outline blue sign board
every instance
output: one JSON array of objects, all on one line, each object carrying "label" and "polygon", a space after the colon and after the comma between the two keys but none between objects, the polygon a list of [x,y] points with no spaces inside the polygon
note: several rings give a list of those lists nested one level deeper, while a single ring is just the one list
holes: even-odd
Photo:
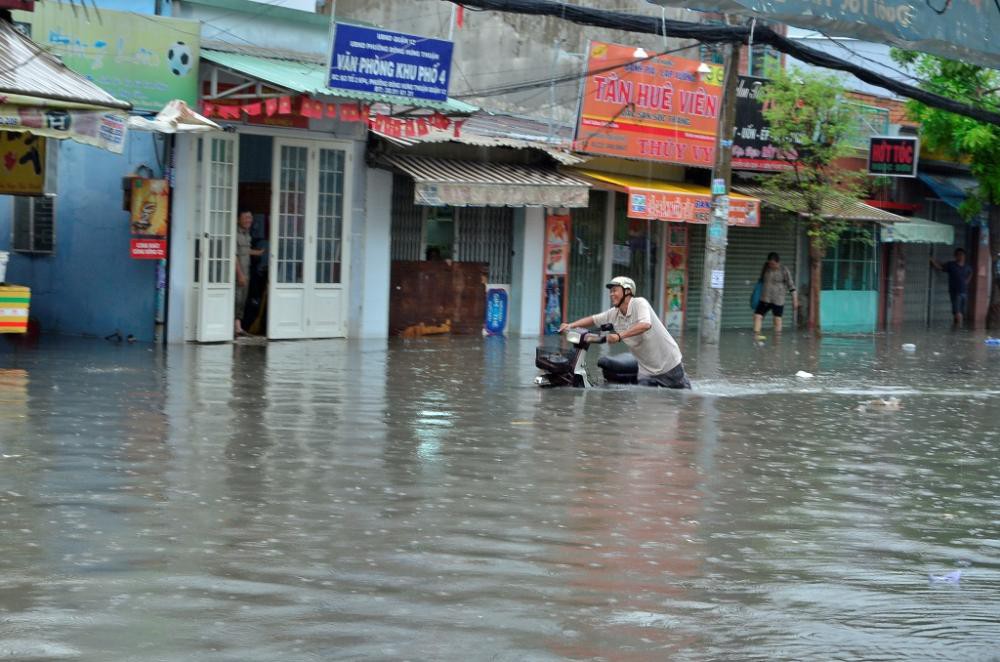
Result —
[{"label": "blue sign board", "polygon": [[453,42],[428,38],[373,28],[352,25],[336,24],[328,85],[333,88],[410,98],[417,100],[447,101]]}]

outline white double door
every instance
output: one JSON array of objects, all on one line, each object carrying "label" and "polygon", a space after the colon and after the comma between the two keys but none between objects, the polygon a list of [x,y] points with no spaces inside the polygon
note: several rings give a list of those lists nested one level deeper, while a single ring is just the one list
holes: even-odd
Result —
[{"label": "white double door", "polygon": [[[272,339],[345,337],[346,333],[346,295],[348,271],[351,154],[347,144],[275,138],[273,143],[272,186],[268,259],[267,336]],[[203,138],[201,169],[201,227],[194,246],[198,312],[196,340],[203,342],[232,340],[234,322],[236,226],[239,161],[238,136],[224,135]]]},{"label": "white double door", "polygon": [[272,196],[269,249],[268,337],[274,339],[339,337],[346,335],[346,302],[348,243],[349,232],[347,212],[350,208],[349,191],[350,153],[343,144],[275,138],[273,154]]}]

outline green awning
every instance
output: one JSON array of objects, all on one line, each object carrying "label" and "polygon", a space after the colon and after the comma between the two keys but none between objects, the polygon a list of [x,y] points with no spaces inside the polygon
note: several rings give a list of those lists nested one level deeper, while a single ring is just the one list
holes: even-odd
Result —
[{"label": "green awning", "polygon": [[951,245],[954,240],[954,228],[950,225],[931,221],[923,218],[912,217],[905,223],[887,223],[882,225],[880,235],[881,241],[886,242],[940,244]]},{"label": "green awning", "polygon": [[327,69],[322,65],[311,62],[272,58],[207,49],[202,47],[201,58],[244,75],[293,92],[399,105],[432,109],[448,113],[470,114],[478,110],[475,106],[453,99],[441,102],[413,99],[392,95],[370,93],[327,87]]}]

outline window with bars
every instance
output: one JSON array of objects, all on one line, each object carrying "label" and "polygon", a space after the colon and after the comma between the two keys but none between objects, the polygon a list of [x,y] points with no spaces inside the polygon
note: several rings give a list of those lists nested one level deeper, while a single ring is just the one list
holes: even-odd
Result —
[{"label": "window with bars", "polygon": [[55,198],[48,196],[29,197],[25,196],[13,196],[14,202],[12,232],[12,249],[17,252],[36,254],[53,254],[55,245]]},{"label": "window with bars", "polygon": [[837,244],[829,249],[823,261],[822,290],[861,291],[877,290],[877,246],[875,242],[873,230],[859,228],[845,233]]}]

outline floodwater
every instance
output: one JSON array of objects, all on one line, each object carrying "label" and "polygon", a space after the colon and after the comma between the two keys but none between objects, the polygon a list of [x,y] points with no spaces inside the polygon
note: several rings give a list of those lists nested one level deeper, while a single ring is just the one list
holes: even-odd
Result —
[{"label": "floodwater", "polygon": [[[888,336],[811,338],[792,334],[757,345],[748,334],[726,334],[719,352],[696,351],[695,338],[684,339],[693,393],[630,387],[542,391],[532,386],[535,340],[443,339],[382,342],[322,341],[179,347],[164,352],[142,345],[112,345],[102,340],[43,340],[37,347],[0,346],[0,659],[116,661],[513,660],[998,660],[1000,636],[1000,352],[974,333],[914,331]],[[900,399],[899,410],[858,405],[888,396]]]}]

